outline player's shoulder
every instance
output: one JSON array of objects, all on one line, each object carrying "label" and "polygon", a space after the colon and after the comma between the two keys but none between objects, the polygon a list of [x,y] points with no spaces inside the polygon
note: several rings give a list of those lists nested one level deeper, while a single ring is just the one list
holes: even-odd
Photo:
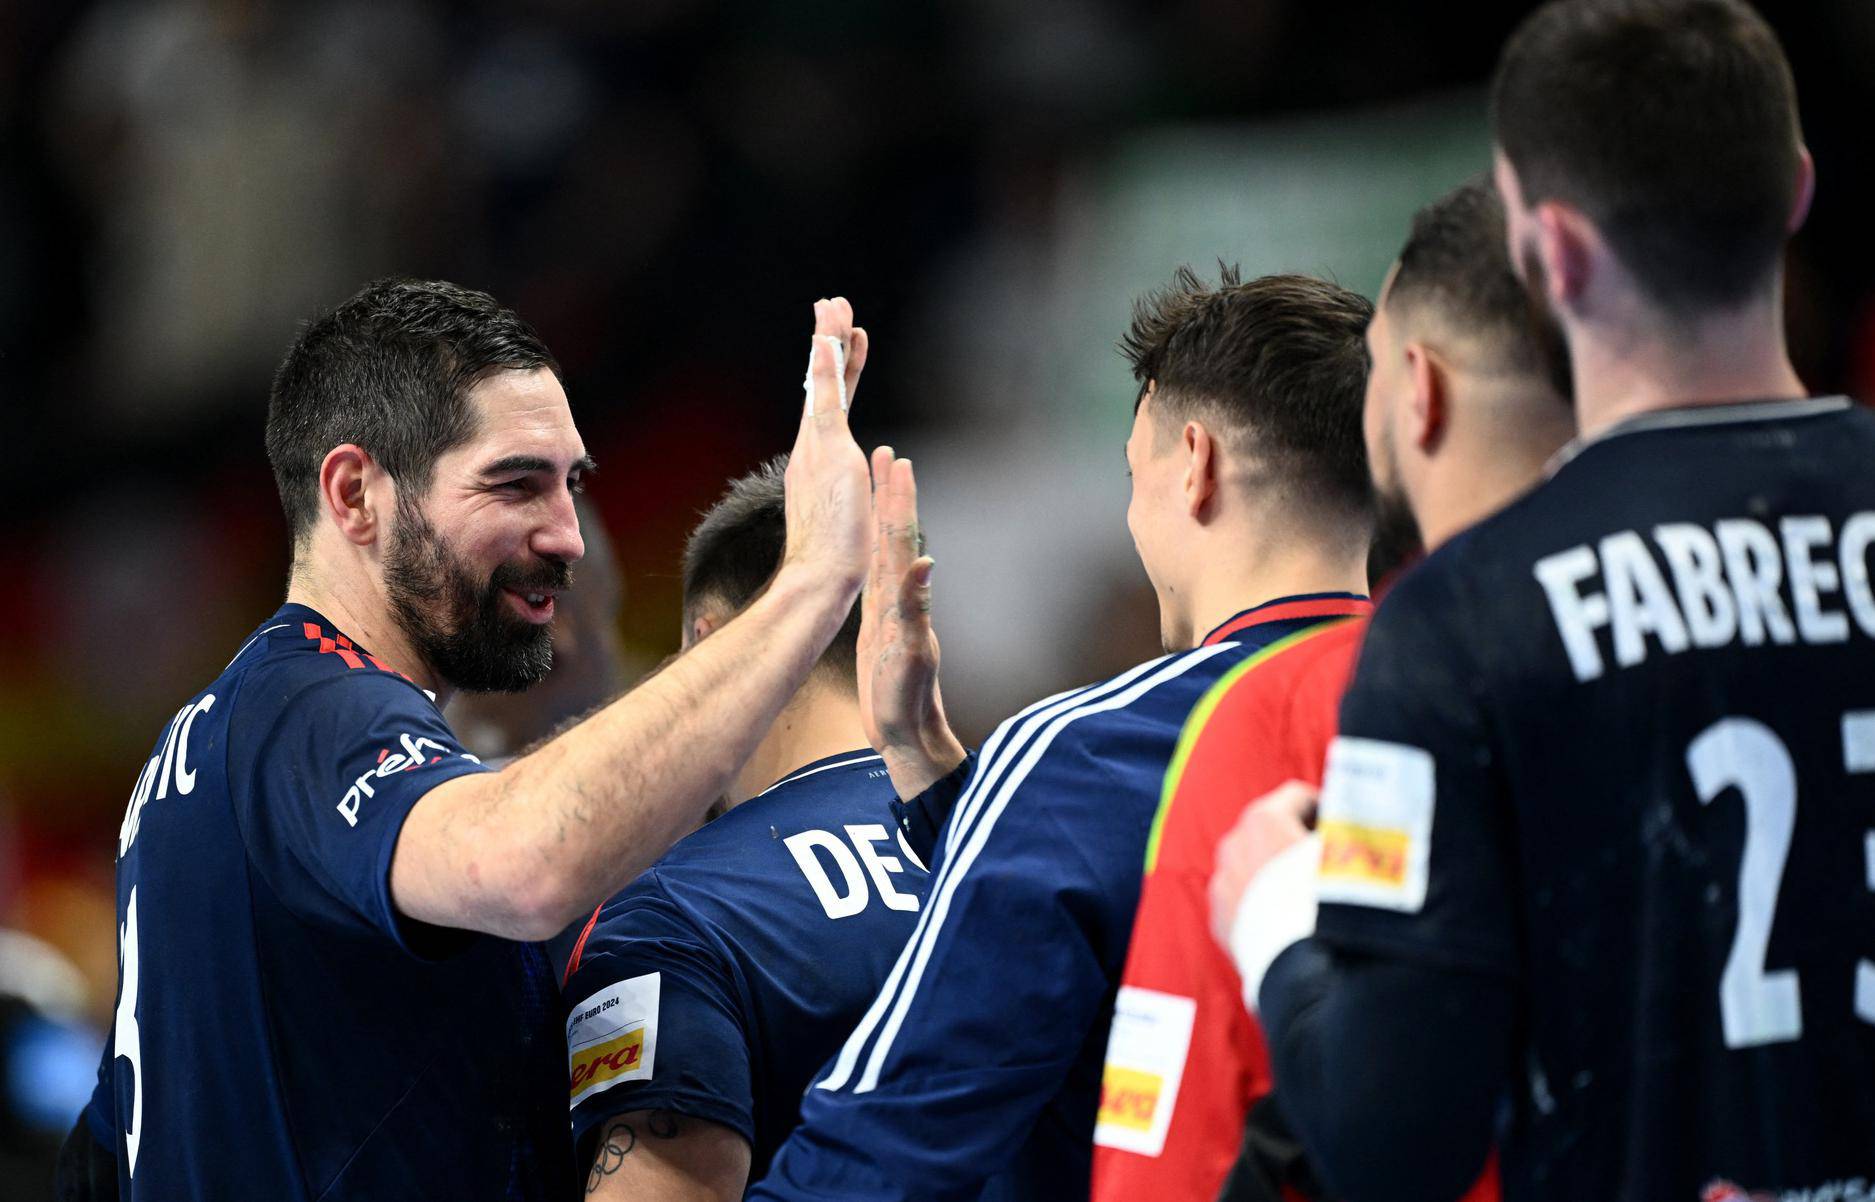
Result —
[{"label": "player's shoulder", "polygon": [[1199,782],[1281,758],[1287,750],[1333,729],[1340,701],[1353,672],[1369,619],[1364,616],[1326,621],[1296,633],[1243,659],[1218,679],[1193,708],[1183,730],[1174,764]]},{"label": "player's shoulder", "polygon": [[982,751],[975,776],[1006,780],[1016,776],[1030,795],[1046,794],[1071,807],[1095,801],[1119,788],[1157,797],[1159,784],[1189,712],[1219,677],[1251,652],[1242,644],[1226,642],[1152,659],[1108,679],[1043,701],[1004,723]]},{"label": "player's shoulder", "polygon": [[695,924],[692,916],[672,897],[668,879],[671,868],[661,860],[604,901],[597,910],[590,925],[595,950],[609,941],[601,936],[624,937],[653,936],[661,937],[684,936],[694,933]]},{"label": "player's shoulder", "polygon": [[224,679],[241,679],[248,708],[283,709],[309,690],[434,704],[435,697],[404,674],[359,645],[315,611],[301,605],[287,604],[256,630],[241,646],[222,674]]},{"label": "player's shoulder", "polygon": [[1237,659],[1211,686],[1187,720],[1188,729],[1216,726],[1239,731],[1258,721],[1279,722],[1294,710],[1297,697],[1322,692],[1337,695],[1351,672],[1369,621],[1364,617],[1323,621]]},{"label": "player's shoulder", "polygon": [[1663,448],[1670,446],[1676,459],[1696,458],[1702,453],[1734,460],[1738,449],[1801,449],[1807,458],[1849,458],[1860,465],[1875,442],[1875,412],[1841,395],[1794,399],[1716,403],[1649,410],[1620,420],[1601,432],[1568,445],[1557,457],[1554,475],[1573,477],[1587,483],[1599,475],[1623,471],[1637,461],[1657,464]]},{"label": "player's shoulder", "polygon": [[1501,614],[1522,610],[1493,603],[1508,591],[1531,586],[1532,564],[1560,548],[1631,526],[1636,517],[1656,510],[1694,519],[1703,508],[1727,513],[1766,481],[1798,474],[1837,483],[1863,478],[1860,468],[1875,451],[1875,412],[1840,396],[1685,407],[1640,414],[1557,452],[1543,481],[1442,544],[1402,577],[1376,615],[1374,630],[1386,642],[1403,627],[1437,622],[1456,608],[1460,628],[1490,630]]},{"label": "player's shoulder", "polygon": [[798,837],[815,838],[810,832],[842,832],[858,824],[876,824],[882,838],[895,830],[891,802],[895,794],[880,757],[869,751],[855,751],[818,760],[789,774],[761,794],[728,810],[678,841],[651,868],[602,905],[596,925],[611,933],[657,932],[661,937],[687,935],[709,942],[712,932],[766,928],[801,921],[803,914],[821,915],[818,906],[807,912],[776,900],[799,895]]},{"label": "player's shoulder", "polygon": [[671,893],[667,866],[661,861],[606,899],[586,919],[547,944],[547,953],[567,993],[588,992],[622,976],[642,972],[647,956],[655,958],[672,949],[681,949],[684,956],[713,958],[716,946],[704,933],[705,924]]},{"label": "player's shoulder", "polygon": [[1226,642],[1161,656],[1080,691],[1060,718],[1067,748],[1099,747],[1116,735],[1158,730],[1169,725],[1176,732],[1198,699],[1224,675],[1252,654],[1253,649],[1242,643]]},{"label": "player's shoulder", "polygon": [[1632,416],[1593,436],[1573,442],[1556,453],[1541,483],[1439,548],[1445,569],[1483,571],[1553,549],[1557,540],[1618,529],[1663,502],[1678,516],[1694,517],[1707,505],[1730,511],[1742,498],[1769,483],[1811,476],[1834,482],[1863,478],[1861,470],[1875,450],[1875,413],[1841,396],[1716,404],[1657,410]]},{"label": "player's shoulder", "polygon": [[725,858],[747,864],[750,843],[765,844],[786,838],[801,829],[850,822],[870,814],[883,823],[891,820],[890,802],[896,795],[880,755],[869,750],[855,750],[823,758],[791,771],[762,792],[718,816],[673,845],[657,865],[667,876],[700,870],[713,873]]}]

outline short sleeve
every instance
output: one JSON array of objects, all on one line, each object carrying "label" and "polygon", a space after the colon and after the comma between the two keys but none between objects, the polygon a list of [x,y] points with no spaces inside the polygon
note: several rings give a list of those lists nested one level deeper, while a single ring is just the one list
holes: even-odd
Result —
[{"label": "short sleeve", "polygon": [[1453,593],[1451,557],[1433,556],[1411,572],[1377,609],[1341,710],[1340,733],[1330,746],[1321,794],[1318,826],[1322,839],[1317,932],[1324,940],[1349,950],[1487,972],[1516,972],[1513,818],[1485,695],[1485,679],[1468,640],[1476,636]]},{"label": "short sleeve", "polygon": [[654,873],[603,908],[563,991],[569,1064],[569,1103],[574,1137],[584,1163],[589,1157],[589,1143],[609,1118],[637,1110],[662,1110],[716,1122],[754,1142],[753,1080],[740,991],[723,955],[656,886]]},{"label": "short sleeve", "polygon": [[430,698],[409,682],[389,673],[362,671],[321,679],[294,692],[272,713],[265,727],[245,721],[250,704],[264,694],[265,681],[248,685],[238,699],[228,761],[234,806],[254,864],[286,906],[308,921],[367,930],[389,939],[413,954],[433,954],[441,948],[436,930],[399,916],[391,898],[389,868],[407,814],[428,791],[457,776],[490,770],[462,748]]}]

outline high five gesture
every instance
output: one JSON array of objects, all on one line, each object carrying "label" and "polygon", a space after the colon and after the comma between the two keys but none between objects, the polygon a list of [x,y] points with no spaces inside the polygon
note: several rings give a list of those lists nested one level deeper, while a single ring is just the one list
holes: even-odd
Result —
[{"label": "high five gesture", "polygon": [[896,459],[891,447],[880,447],[872,453],[874,537],[858,643],[858,679],[862,716],[870,742],[883,757],[900,797],[910,799],[957,766],[966,751],[951,731],[943,709],[938,680],[939,646],[930,618],[932,558],[924,555],[918,518],[916,484],[910,459]]},{"label": "high five gesture", "polygon": [[868,340],[865,331],[854,326],[852,308],[844,298],[817,301],[801,422],[787,470],[787,552],[780,574],[803,571],[806,576],[845,586],[845,603],[849,605],[864,581],[872,534],[870,492],[866,457],[852,436],[847,413],[867,356]]}]

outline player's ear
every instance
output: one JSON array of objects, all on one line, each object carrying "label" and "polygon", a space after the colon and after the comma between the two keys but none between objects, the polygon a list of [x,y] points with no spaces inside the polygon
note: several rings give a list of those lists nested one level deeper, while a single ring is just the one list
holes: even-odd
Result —
[{"label": "player's ear", "polygon": [[1796,184],[1791,214],[1787,222],[1787,234],[1794,235],[1802,226],[1807,218],[1814,196],[1816,179],[1814,160],[1807,146],[1800,146]]},{"label": "player's ear", "polygon": [[1536,249],[1543,269],[1543,285],[1550,305],[1556,312],[1573,311],[1588,288],[1596,267],[1611,264],[1612,252],[1598,229],[1581,211],[1565,203],[1551,200],[1539,204],[1534,211]]},{"label": "player's ear", "polygon": [[719,624],[711,615],[705,612],[697,612],[688,615],[682,646],[686,649],[701,641],[715,630]]},{"label": "player's ear", "polygon": [[1184,426],[1181,435],[1181,449],[1186,461],[1184,492],[1188,515],[1198,518],[1216,490],[1217,480],[1216,444],[1206,427],[1198,421],[1188,421]]},{"label": "player's ear", "polygon": [[383,517],[394,503],[393,482],[364,448],[348,443],[332,448],[322,462],[318,478],[321,504],[342,535],[351,543],[362,546],[375,542],[383,533]]},{"label": "player's ear", "polygon": [[1422,451],[1429,451],[1441,437],[1448,417],[1449,385],[1446,366],[1425,343],[1408,341],[1404,349],[1407,372],[1411,385],[1411,396],[1406,410],[1408,444]]}]

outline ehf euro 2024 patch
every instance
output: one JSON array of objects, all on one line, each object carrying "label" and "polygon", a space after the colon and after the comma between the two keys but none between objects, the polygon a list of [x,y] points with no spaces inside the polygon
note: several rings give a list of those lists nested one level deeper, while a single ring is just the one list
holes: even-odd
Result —
[{"label": "ehf euro 2024 patch", "polygon": [[1119,991],[1108,1044],[1095,1137],[1097,1145],[1154,1157],[1163,1151],[1188,1054],[1197,1006],[1191,998],[1125,985]]},{"label": "ehf euro 2024 patch", "polygon": [[566,1025],[569,1065],[570,1107],[575,1107],[593,1095],[625,1082],[652,1079],[655,1058],[661,975],[655,972],[617,982],[583,1000],[572,1010]]},{"label": "ehf euro 2024 patch", "polygon": [[1420,911],[1425,901],[1435,797],[1434,762],[1430,753],[1418,747],[1373,739],[1338,737],[1330,747],[1319,805],[1318,831],[1323,839],[1318,891],[1319,901],[1371,906],[1411,913]]}]

